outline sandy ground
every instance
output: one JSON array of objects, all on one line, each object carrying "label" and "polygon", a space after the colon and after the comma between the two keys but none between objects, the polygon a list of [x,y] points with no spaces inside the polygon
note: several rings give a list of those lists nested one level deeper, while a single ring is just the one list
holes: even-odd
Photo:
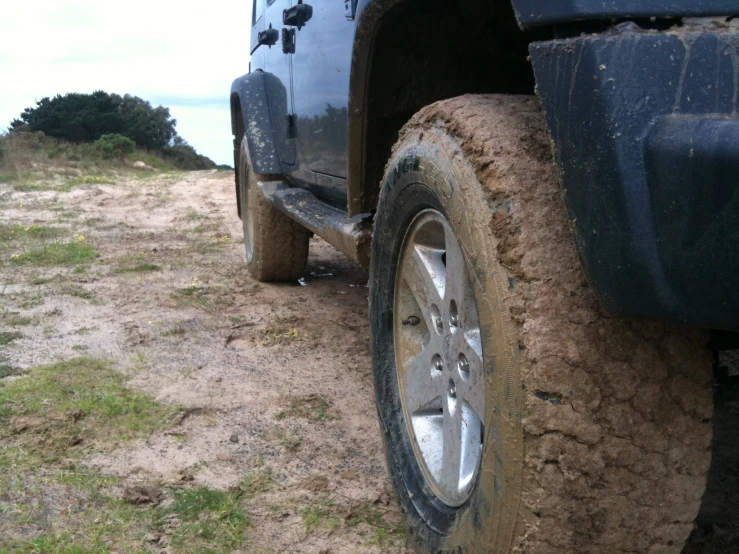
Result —
[{"label": "sandy ground", "polygon": [[[305,283],[273,285],[254,282],[246,272],[240,219],[236,216],[232,172],[194,172],[182,176],[80,188],[64,195],[61,209],[50,192],[17,194],[3,218],[23,225],[52,223],[65,213],[71,229],[93,245],[101,255],[86,274],[74,274],[71,268],[34,268],[38,278],[55,278],[31,291],[25,283],[31,268],[12,268],[3,295],[8,305],[40,292],[40,304],[23,313],[41,318],[44,324],[28,328],[6,353],[14,365],[25,368],[83,354],[115,361],[116,367],[130,375],[129,385],[146,391],[160,401],[184,405],[187,415],[176,428],[157,433],[146,441],[86,460],[89,468],[123,478],[127,483],[168,485],[186,482],[217,488],[233,487],[254,467],[270,467],[276,484],[265,500],[285,508],[273,517],[261,517],[249,534],[252,548],[273,552],[404,552],[403,546],[372,546],[359,530],[307,533],[300,511],[320,497],[350,508],[354,500],[369,499],[384,512],[389,524],[402,526],[398,506],[388,502],[389,487],[374,404],[368,342],[367,274],[320,239],[313,239]],[[162,272],[120,273],[115,270],[143,261],[161,266]],[[89,292],[89,299],[63,293],[61,282]]]},{"label": "sandy ground", "polygon": [[[3,352],[13,365],[23,369],[83,355],[112,360],[130,379],[129,386],[148,392],[159,401],[185,406],[181,422],[140,442],[90,457],[84,463],[93,470],[121,478],[123,483],[231,488],[254,468],[270,468],[276,484],[264,495],[265,511],[257,513],[249,534],[250,552],[340,553],[351,552],[407,552],[402,539],[379,545],[368,539],[366,526],[306,529],[303,510],[327,499],[349,514],[358,501],[367,500],[383,512],[386,525],[402,528],[402,518],[388,482],[374,403],[368,343],[367,274],[321,240],[314,237],[304,284],[258,284],[246,273],[241,226],[235,210],[232,172],[197,172],[75,188],[69,193],[42,192],[14,193],[0,185],[4,222],[63,226],[93,245],[101,256],[82,274],[69,267],[3,267],[0,301],[6,310],[25,304],[24,315],[37,317],[41,324],[23,329],[23,335]],[[733,551],[710,548],[714,531],[726,528],[720,514],[734,504],[720,475],[712,474],[710,485],[722,495],[704,510],[704,532],[695,534],[690,553]],[[736,417],[722,417],[718,436],[736,436]],[[157,264],[161,271],[119,272],[140,263]],[[736,484],[736,452],[726,462]],[[737,405],[734,394],[727,403],[733,411]]]}]

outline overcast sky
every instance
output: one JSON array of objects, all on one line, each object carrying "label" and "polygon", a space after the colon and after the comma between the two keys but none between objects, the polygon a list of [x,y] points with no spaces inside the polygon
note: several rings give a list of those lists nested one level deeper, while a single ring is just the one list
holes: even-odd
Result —
[{"label": "overcast sky", "polygon": [[0,15],[0,132],[22,111],[43,97],[70,92],[88,93],[97,90],[140,96],[154,104],[169,107],[177,122],[177,132],[201,153],[220,163],[233,164],[228,97],[232,80],[248,71],[251,0],[212,0],[192,3],[161,0],[128,0],[122,4],[100,0],[41,0],[29,1],[3,0]]}]

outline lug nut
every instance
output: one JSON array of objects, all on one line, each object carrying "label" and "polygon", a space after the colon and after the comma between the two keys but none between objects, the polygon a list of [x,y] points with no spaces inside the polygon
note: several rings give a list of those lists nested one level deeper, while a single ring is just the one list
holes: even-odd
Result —
[{"label": "lug nut", "polygon": [[443,363],[441,359],[439,358],[440,359],[436,359],[434,363],[434,369],[440,372],[443,370]]},{"label": "lug nut", "polygon": [[417,326],[420,322],[420,318],[416,316],[411,316],[406,319],[402,320],[402,325],[406,326],[408,325],[413,326]]},{"label": "lug nut", "polygon": [[456,399],[456,386],[453,380],[450,379],[449,384],[449,397],[453,399]]}]

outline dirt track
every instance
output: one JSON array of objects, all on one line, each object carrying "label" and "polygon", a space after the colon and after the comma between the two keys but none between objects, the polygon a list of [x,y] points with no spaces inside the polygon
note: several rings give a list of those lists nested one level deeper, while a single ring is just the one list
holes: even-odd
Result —
[{"label": "dirt track", "polygon": [[[0,313],[18,313],[36,322],[21,329],[22,336],[1,351],[10,365],[21,370],[82,355],[112,361],[133,389],[145,391],[162,403],[184,406],[175,423],[136,443],[79,446],[80,461],[92,471],[117,478],[103,493],[119,498],[130,485],[152,485],[170,490],[207,486],[213,489],[234,489],[250,471],[269,471],[272,483],[249,503],[250,524],[243,552],[343,553],[348,552],[406,552],[401,516],[388,483],[374,404],[368,347],[367,274],[319,239],[313,239],[305,284],[265,285],[254,282],[246,272],[240,223],[235,213],[232,172],[198,172],[136,179],[122,178],[111,184],[78,186],[67,192],[16,192],[0,184],[3,224],[52,226],[62,230],[61,240],[79,240],[94,247],[100,256],[82,271],[71,266],[6,264],[0,267]],[[21,539],[69,530],[68,508],[52,487],[8,498],[0,486],[0,515],[36,494],[43,509],[21,521],[0,517],[0,535]],[[711,543],[717,513],[733,503],[723,496],[690,552],[733,552]],[[145,552],[188,552],[169,543],[166,534],[152,545],[146,523],[131,532]],[[735,531],[721,531],[721,545],[734,539]],[[722,437],[734,433],[728,423],[722,423]],[[712,487],[726,492],[714,475]],[[7,321],[0,320],[1,331],[8,331]]]},{"label": "dirt track", "polygon": [[[61,196],[51,192],[14,194],[3,216],[24,226],[58,224],[61,212],[68,230],[93,245],[100,255],[84,274],[67,267],[9,267],[2,301],[6,310],[17,309],[22,300],[34,294],[39,304],[23,313],[41,320],[42,324],[30,327],[5,352],[14,366],[25,368],[83,355],[112,360],[130,379],[128,386],[148,392],[161,402],[184,405],[181,423],[156,433],[148,440],[90,456],[83,461],[90,469],[123,478],[111,494],[119,494],[125,485],[138,484],[233,487],[253,468],[269,468],[274,484],[253,509],[256,519],[249,532],[250,551],[287,552],[403,552],[399,510],[389,499],[389,489],[374,405],[368,347],[367,274],[319,239],[313,239],[305,284],[264,285],[254,282],[246,273],[240,222],[235,213],[232,172],[199,172],[79,188]],[[344,520],[364,505],[381,512],[383,537],[378,538],[372,525],[345,526]],[[306,526],[306,510],[318,504],[327,505],[325,520]],[[159,271],[124,271],[142,264],[155,264]],[[37,287],[27,283],[51,280]]]}]

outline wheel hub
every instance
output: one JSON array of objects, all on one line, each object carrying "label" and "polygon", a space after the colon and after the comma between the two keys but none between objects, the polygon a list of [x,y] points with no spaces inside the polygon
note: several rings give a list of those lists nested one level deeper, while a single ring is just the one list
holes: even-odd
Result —
[{"label": "wheel hub", "polygon": [[461,248],[448,222],[437,210],[425,210],[415,217],[404,239],[398,264],[394,303],[394,345],[399,388],[406,424],[416,458],[430,488],[446,505],[457,507],[467,500],[477,478],[482,450],[485,403],[482,348],[477,308]]}]

